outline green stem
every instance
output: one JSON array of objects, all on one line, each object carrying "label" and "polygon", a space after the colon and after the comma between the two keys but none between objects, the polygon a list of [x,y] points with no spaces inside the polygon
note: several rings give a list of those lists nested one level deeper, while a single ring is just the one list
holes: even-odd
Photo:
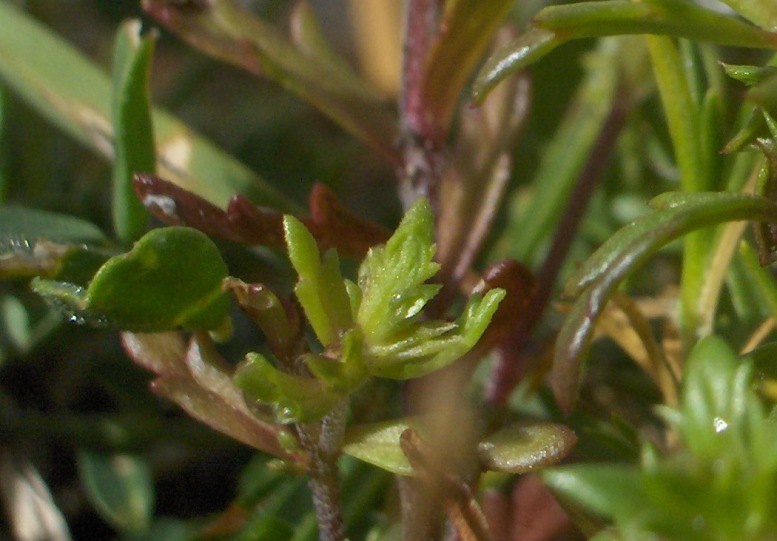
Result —
[{"label": "green stem", "polygon": [[[675,156],[680,173],[680,184],[683,192],[697,192],[709,189],[709,177],[700,140],[699,109],[692,95],[683,60],[677,47],[670,38],[658,36],[645,36],[674,148]],[[684,240],[684,251],[680,294],[681,306],[680,323],[684,346],[689,349],[698,337],[703,321],[697,301],[701,296],[706,277],[710,231],[690,233]]]}]

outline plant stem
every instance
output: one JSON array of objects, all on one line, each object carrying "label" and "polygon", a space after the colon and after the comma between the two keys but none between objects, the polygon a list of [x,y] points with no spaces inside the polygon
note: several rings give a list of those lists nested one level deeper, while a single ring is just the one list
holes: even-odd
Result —
[{"label": "plant stem", "polygon": [[343,401],[331,411],[320,424],[298,425],[297,430],[301,445],[310,454],[310,465],[308,473],[310,477],[309,485],[312,493],[314,507],[318,522],[321,541],[345,541],[345,527],[341,513],[339,479],[337,462],[340,452],[348,407],[347,401]]},{"label": "plant stem", "polygon": [[440,11],[440,0],[408,0],[405,4],[401,95],[399,100],[400,140],[402,163],[398,173],[401,199],[405,209],[409,208],[418,197],[427,197],[435,210],[438,205],[438,186],[443,167],[442,150],[442,141],[444,134],[438,133],[423,95],[423,85],[426,72],[426,64],[431,46],[437,34]]},{"label": "plant stem", "polygon": [[522,372],[521,356],[530,339],[532,332],[541,319],[548,304],[559,273],[566,258],[579,225],[583,218],[589,202],[602,176],[626,119],[629,106],[628,100],[619,92],[613,102],[611,108],[570,196],[560,222],[557,227],[550,249],[538,274],[537,288],[525,313],[526,317],[521,318],[515,330],[505,344],[499,347],[499,353],[486,390],[486,402],[496,406],[505,405]]}]

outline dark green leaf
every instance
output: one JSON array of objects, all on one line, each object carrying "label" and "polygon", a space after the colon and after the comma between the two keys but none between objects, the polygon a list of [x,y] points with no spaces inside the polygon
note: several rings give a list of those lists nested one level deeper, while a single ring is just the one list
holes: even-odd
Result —
[{"label": "dark green leaf", "polygon": [[565,289],[567,295],[578,296],[559,335],[555,354],[553,384],[556,396],[563,408],[570,409],[576,398],[582,363],[587,352],[596,320],[621,280],[643,264],[660,248],[675,239],[694,230],[728,221],[745,220],[767,221],[774,219],[777,206],[762,197],[730,193],[706,193],[684,194],[668,193],[656,198],[650,203],[656,210],[624,227],[599,248],[569,280]]},{"label": "dark green leaf", "polygon": [[89,499],[104,519],[116,529],[136,533],[146,532],[150,525],[154,507],[154,495],[152,474],[145,460],[132,455],[105,455],[83,450],[78,455],[79,474]]}]

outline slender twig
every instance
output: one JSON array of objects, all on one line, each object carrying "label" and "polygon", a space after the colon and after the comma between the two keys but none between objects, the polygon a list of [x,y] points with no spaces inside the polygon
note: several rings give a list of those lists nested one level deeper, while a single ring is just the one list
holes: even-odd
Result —
[{"label": "slender twig", "polygon": [[486,400],[493,405],[504,405],[518,381],[520,374],[520,358],[529,341],[531,334],[541,319],[549,303],[558,275],[570,249],[591,197],[599,183],[624,124],[629,104],[627,99],[618,93],[568,200],[567,206],[557,227],[550,249],[538,274],[538,283],[525,317],[520,320],[517,327],[505,344],[500,347],[500,353],[492,371],[490,380],[486,390]]}]

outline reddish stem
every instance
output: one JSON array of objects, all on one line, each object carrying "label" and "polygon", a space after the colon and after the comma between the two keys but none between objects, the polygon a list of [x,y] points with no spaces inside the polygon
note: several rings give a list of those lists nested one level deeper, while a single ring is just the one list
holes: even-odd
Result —
[{"label": "reddish stem", "polygon": [[399,106],[402,165],[398,174],[400,181],[400,193],[404,207],[408,209],[417,198],[423,196],[428,198],[434,209],[437,207],[437,196],[439,180],[443,166],[442,153],[442,135],[436,130],[429,108],[424,99],[423,88],[430,49],[438,32],[440,13],[440,0],[408,0],[405,7],[403,64],[402,71],[402,84]]}]

